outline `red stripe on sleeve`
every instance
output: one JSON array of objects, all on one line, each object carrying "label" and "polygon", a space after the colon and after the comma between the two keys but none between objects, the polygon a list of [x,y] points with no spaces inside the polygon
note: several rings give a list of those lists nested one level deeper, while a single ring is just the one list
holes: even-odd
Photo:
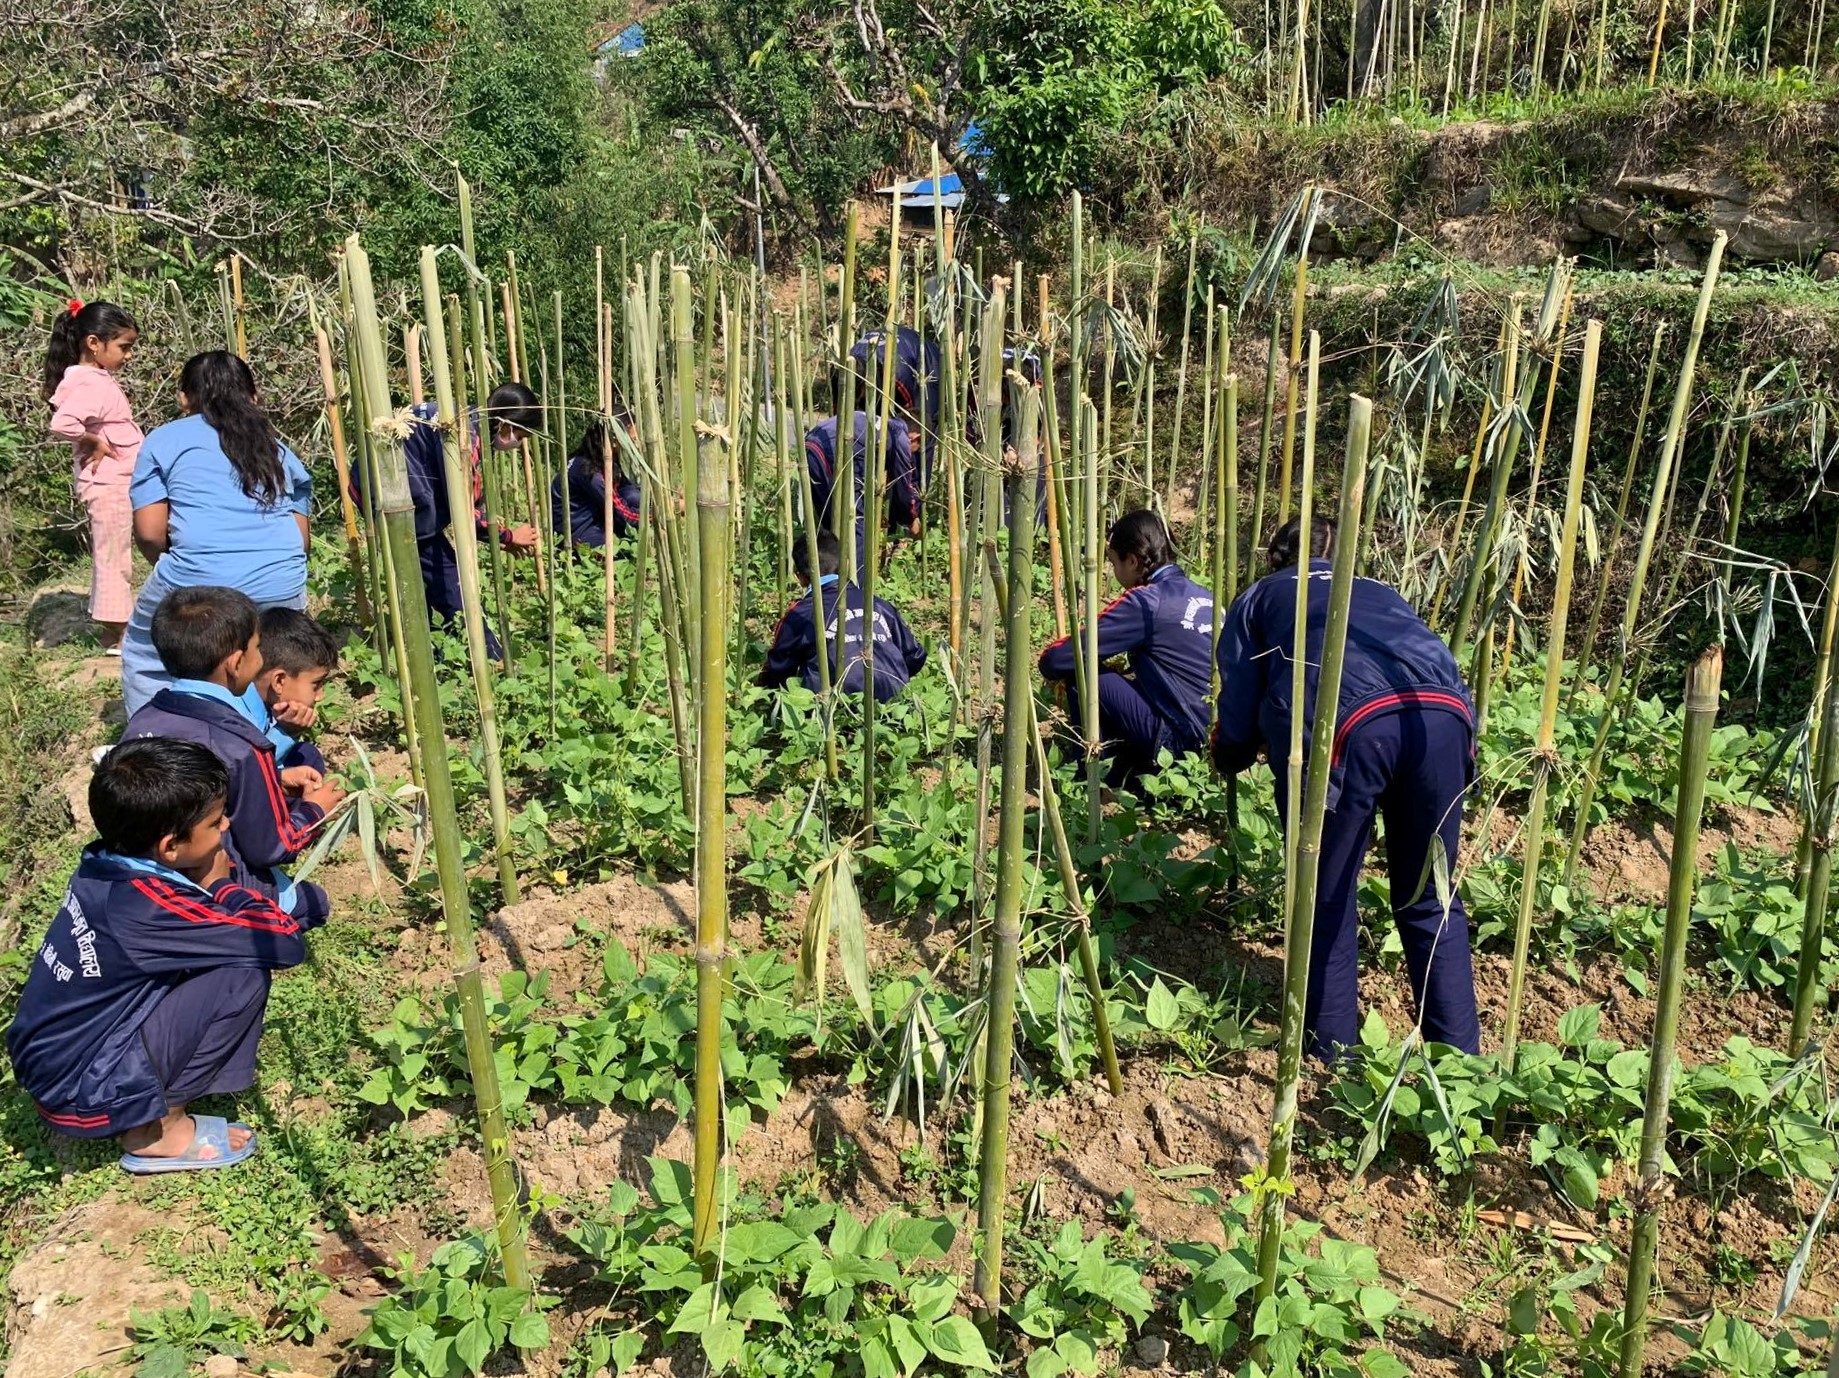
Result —
[{"label": "red stripe on sleeve", "polygon": [[260,907],[234,914],[203,904],[179,891],[169,884],[153,879],[136,879],[132,885],[156,905],[192,923],[207,923],[234,926],[295,937],[300,931],[298,923],[264,896],[239,886],[225,888],[256,896]]}]

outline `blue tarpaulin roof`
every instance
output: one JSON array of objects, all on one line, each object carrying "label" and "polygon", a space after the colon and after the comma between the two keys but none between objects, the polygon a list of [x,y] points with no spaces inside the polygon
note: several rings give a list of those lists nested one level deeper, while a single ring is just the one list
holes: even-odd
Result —
[{"label": "blue tarpaulin roof", "polygon": [[613,53],[628,57],[637,56],[644,46],[644,32],[641,23],[634,22],[610,39],[600,45],[599,51],[602,55]]}]

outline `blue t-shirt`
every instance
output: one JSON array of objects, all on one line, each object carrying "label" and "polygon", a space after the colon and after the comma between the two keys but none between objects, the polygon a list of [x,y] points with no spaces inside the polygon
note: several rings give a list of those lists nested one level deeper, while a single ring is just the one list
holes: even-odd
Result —
[{"label": "blue t-shirt", "polygon": [[310,515],[312,481],[303,463],[284,445],[280,446],[286,489],[278,502],[266,509],[246,493],[211,424],[194,414],[159,427],[147,436],[137,459],[129,494],[136,509],[164,500],[170,504],[169,547],[158,564],[163,578],[174,587],[213,585],[239,589],[261,605],[296,599],[305,589],[307,560],[294,514]]}]

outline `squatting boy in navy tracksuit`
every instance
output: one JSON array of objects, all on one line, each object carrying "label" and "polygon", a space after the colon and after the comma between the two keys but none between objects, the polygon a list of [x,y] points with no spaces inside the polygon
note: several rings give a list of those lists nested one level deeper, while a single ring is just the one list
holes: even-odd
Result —
[{"label": "squatting boy in navy tracksuit", "polygon": [[[564,473],[553,481],[551,495],[553,529],[575,546],[603,548],[607,540],[608,491],[603,450],[610,445],[614,483],[611,503],[613,536],[623,540],[638,534],[641,489],[624,471],[619,446],[599,418],[589,421],[582,438],[570,456]],[[568,492],[565,512],[564,483]]]},{"label": "squatting boy in navy tracksuit", "polygon": [[318,823],[343,794],[342,785],[307,765],[282,770],[265,725],[254,721],[246,695],[261,667],[259,616],[253,602],[236,590],[206,586],[174,590],[155,611],[152,634],[164,668],[176,681],[130,718],[123,739],[178,738],[206,745],[224,764],[229,776],[226,809],[238,858],[259,881],[271,887],[281,908],[298,917],[322,921],[329,909],[324,891],[312,884],[295,885],[280,868],[306,848]]},{"label": "squatting boy in navy tracksuit", "polygon": [[[1427,860],[1433,844],[1445,848],[1453,871],[1460,839],[1462,800],[1472,776],[1474,709],[1449,649],[1394,590],[1374,579],[1354,579],[1321,855],[1319,889],[1304,1018],[1311,1054],[1326,1058],[1358,1041],[1356,888],[1376,812],[1384,815],[1388,869],[1395,916],[1426,1039],[1474,1053],[1479,1039],[1466,914],[1457,895],[1445,915]],[[1263,748],[1272,763],[1282,815],[1292,716],[1292,660],[1301,524],[1292,520],[1270,543],[1271,572],[1237,600],[1223,627],[1219,651],[1221,685],[1212,759],[1228,775],[1249,767]],[[1315,518],[1309,572],[1304,732],[1310,729],[1327,616],[1334,523]]]},{"label": "squatting boy in navy tracksuit", "polygon": [[[1203,750],[1210,716],[1212,593],[1189,579],[1175,563],[1166,527],[1158,514],[1141,509],[1122,516],[1108,534],[1106,553],[1112,572],[1126,591],[1099,613],[1097,650],[1101,661],[1128,656],[1129,673],[1101,669],[1098,686],[1099,731],[1113,786],[1132,784],[1139,776],[1153,771],[1163,747],[1179,756]],[[1043,680],[1069,684],[1068,703],[1076,722],[1080,708],[1075,663],[1083,642],[1082,632],[1049,644],[1038,660]]]},{"label": "squatting boy in navy tracksuit", "polygon": [[[431,625],[454,627],[463,611],[456,554],[445,532],[452,521],[442,437],[434,404],[422,403],[411,409],[416,422],[403,448],[414,514],[415,534]],[[542,427],[542,410],[537,396],[521,383],[507,382],[494,389],[487,400],[486,425],[494,451],[511,451]],[[471,506],[479,541],[497,540],[503,548],[518,554],[534,550],[538,535],[528,523],[490,529],[485,510],[480,426],[469,423]],[[490,627],[484,629],[489,656],[501,660],[503,650]]]},{"label": "squatting boy in navy tracksuit", "polygon": [[217,1117],[187,1115],[186,1105],[200,1096],[238,1092],[253,1084],[271,971],[297,965],[305,959],[307,922],[285,912],[244,872],[224,843],[224,803],[229,774],[209,750],[193,742],[154,739],[121,743],[103,759],[91,781],[88,800],[100,837],[85,850],[29,972],[6,1042],[16,1073],[47,1124],[78,1138],[122,1137],[124,1168],[138,1173],[226,1167],[255,1151],[252,1131]]},{"label": "squatting boy in navy tracksuit", "polygon": [[[884,531],[902,530],[917,535],[920,527],[920,500],[910,430],[897,415],[888,420],[887,446],[882,475],[886,500]],[[822,420],[805,435],[805,455],[811,483],[815,520],[825,530],[834,530],[832,507],[837,485],[838,443],[838,419],[834,416]],[[865,493],[867,482],[870,436],[877,433],[880,422],[859,409],[855,414],[853,454],[857,568],[861,566],[865,548]]]},{"label": "squatting boy in navy tracksuit", "polygon": [[[820,531],[817,537],[819,566],[825,623],[824,650],[832,668],[831,683],[850,695],[863,692],[865,659],[873,659],[875,699],[881,703],[893,698],[924,665],[928,656],[894,606],[876,597],[871,635],[865,639],[862,591],[854,584],[848,585],[844,634],[844,668],[840,682],[836,673],[835,642],[839,583],[840,545],[832,531]],[[818,660],[819,650],[812,591],[808,589],[782,616],[758,682],[769,688],[780,688],[795,678],[814,692],[821,687]],[[811,584],[808,543],[801,536],[793,545],[794,569],[802,583]]]},{"label": "squatting boy in navy tracksuit", "polygon": [[[921,490],[929,486],[933,460],[939,440],[941,357],[938,345],[905,325],[896,329],[894,356],[894,401],[898,415],[919,440],[917,481]],[[850,358],[872,388],[879,388],[883,377],[886,333],[878,329],[866,332],[851,349]]]},{"label": "squatting boy in navy tracksuit", "polygon": [[317,724],[317,708],[327,680],[339,665],[340,647],[333,635],[307,614],[281,605],[261,610],[260,623],[261,669],[244,697],[245,713],[273,744],[284,788],[297,779],[302,789],[314,788],[320,781],[295,772],[302,766],[323,778],[328,768],[320,749],[303,735]]}]

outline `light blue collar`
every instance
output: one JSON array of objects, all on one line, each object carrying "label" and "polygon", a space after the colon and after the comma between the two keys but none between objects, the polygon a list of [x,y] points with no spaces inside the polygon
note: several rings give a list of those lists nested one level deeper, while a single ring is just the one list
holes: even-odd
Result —
[{"label": "light blue collar", "polygon": [[838,581],[840,576],[834,573],[822,575],[819,582],[821,586],[826,587]]},{"label": "light blue collar", "polygon": [[256,726],[263,731],[276,750],[277,760],[295,745],[296,739],[285,731],[261,696],[259,688],[253,682],[242,697],[240,711]]},{"label": "light blue collar", "polygon": [[209,893],[202,886],[179,871],[147,858],[120,854],[103,848],[99,848],[92,854],[99,860],[131,870],[160,878],[202,893]]},{"label": "light blue collar", "polygon": [[[252,710],[248,694],[240,697],[231,693],[226,687],[213,682],[196,679],[178,678],[170,686],[174,692],[214,699],[231,707],[242,717],[260,730],[266,731],[267,726],[265,705],[261,706],[261,716],[257,716]],[[249,693],[255,693],[252,685]],[[260,704],[259,695],[255,703]]]}]

